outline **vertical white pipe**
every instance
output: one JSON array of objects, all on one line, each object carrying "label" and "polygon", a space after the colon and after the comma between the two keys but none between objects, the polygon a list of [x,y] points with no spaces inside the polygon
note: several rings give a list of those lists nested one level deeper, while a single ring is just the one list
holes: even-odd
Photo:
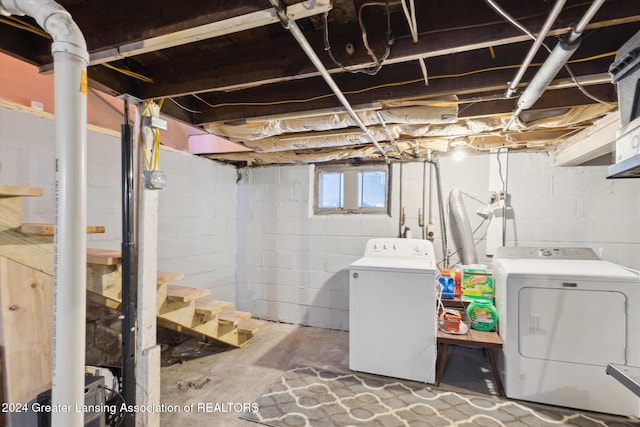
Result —
[{"label": "vertical white pipe", "polygon": [[59,411],[52,414],[52,427],[80,427],[84,425],[84,413],[78,410],[84,403],[85,330],[86,314],[86,170],[87,66],[89,58],[84,38],[68,12],[58,4],[49,0],[0,0],[3,11],[11,14],[32,16],[53,38],[52,50],[54,61],[55,125],[56,211],[54,246],[54,308],[52,405]]},{"label": "vertical white pipe", "polygon": [[76,405],[84,404],[85,328],[86,314],[86,92],[80,88],[86,87],[86,60],[63,51],[54,52],[54,63],[56,138],[56,197],[57,201],[55,235],[54,310],[54,332],[52,402],[53,407],[72,407],[71,411],[52,414],[52,427],[72,427],[84,425],[84,413],[75,410]]}]

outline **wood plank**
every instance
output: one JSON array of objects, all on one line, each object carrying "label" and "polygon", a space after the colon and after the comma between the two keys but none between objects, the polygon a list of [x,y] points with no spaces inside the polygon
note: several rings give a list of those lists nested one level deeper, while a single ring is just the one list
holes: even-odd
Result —
[{"label": "wood plank", "polygon": [[230,309],[233,307],[233,303],[229,302],[210,299],[197,299],[195,305],[195,311],[199,314],[212,316],[222,311]]},{"label": "wood plank", "polygon": [[615,141],[617,132],[620,128],[620,114],[618,110],[604,117],[590,127],[576,134],[569,138],[561,144],[556,152],[555,166],[575,166],[615,151]]},{"label": "wood plank", "polygon": [[239,322],[250,318],[253,315],[249,312],[240,311],[232,310],[226,310],[218,313],[219,319],[219,323],[222,325],[232,325],[237,326]]},{"label": "wood plank", "polygon": [[19,403],[28,402],[40,393],[51,387],[51,360],[53,328],[53,277],[6,258],[0,256],[0,296],[2,321],[0,322],[2,330],[0,334],[4,351],[4,402]]},{"label": "wood plank", "polygon": [[[36,223],[22,223],[20,231],[24,234],[52,236],[54,235],[54,224]],[[105,232],[105,227],[103,226],[87,225],[87,234],[99,234]]]},{"label": "wood plank", "polygon": [[208,289],[181,286],[179,285],[167,285],[167,300],[174,302],[178,302],[187,303],[195,300],[204,296],[210,295],[211,291]]},{"label": "wood plank", "polygon": [[238,323],[238,329],[240,333],[248,333],[252,335],[267,326],[267,322],[259,319],[249,318],[242,321]]},{"label": "wood plank", "polygon": [[87,264],[111,265],[121,264],[122,258],[121,251],[117,250],[109,250],[103,249],[87,248]]},{"label": "wood plank", "polygon": [[32,187],[19,186],[7,185],[0,185],[0,197],[25,196],[38,197],[43,196],[43,192],[42,188]]},{"label": "wood plank", "polygon": [[184,274],[180,273],[172,272],[158,272],[157,275],[157,283],[158,285],[165,284],[167,283],[184,279]]}]

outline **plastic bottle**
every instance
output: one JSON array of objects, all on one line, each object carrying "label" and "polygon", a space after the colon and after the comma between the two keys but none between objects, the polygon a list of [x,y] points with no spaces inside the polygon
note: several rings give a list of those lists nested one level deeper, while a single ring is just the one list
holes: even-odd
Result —
[{"label": "plastic bottle", "polygon": [[451,276],[454,280],[454,298],[458,298],[462,295],[461,286],[462,273],[460,269],[459,268],[451,271]]},{"label": "plastic bottle", "polygon": [[496,308],[489,299],[476,299],[467,307],[467,314],[470,320],[470,325],[472,329],[483,331],[491,331],[496,327],[498,320],[498,316]]},{"label": "plastic bottle", "polygon": [[438,278],[438,282],[441,290],[441,299],[454,299],[454,290],[455,286],[454,279],[451,277],[449,269],[443,269],[441,274]]}]

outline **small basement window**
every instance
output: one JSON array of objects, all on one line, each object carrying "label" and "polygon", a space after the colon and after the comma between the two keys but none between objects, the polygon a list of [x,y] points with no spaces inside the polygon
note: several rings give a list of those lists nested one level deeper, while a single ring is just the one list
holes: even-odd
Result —
[{"label": "small basement window", "polygon": [[350,214],[354,213],[389,214],[389,171],[387,165],[369,165],[363,166],[341,165],[334,165],[330,166],[316,166],[315,173],[315,187],[314,214]]}]

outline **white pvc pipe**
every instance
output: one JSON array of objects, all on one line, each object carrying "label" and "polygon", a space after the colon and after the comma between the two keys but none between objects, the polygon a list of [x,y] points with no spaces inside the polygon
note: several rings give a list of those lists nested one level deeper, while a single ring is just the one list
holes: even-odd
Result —
[{"label": "white pvc pipe", "polygon": [[10,14],[32,16],[53,38],[52,50],[54,61],[55,122],[56,180],[56,212],[54,250],[54,310],[52,404],[59,412],[52,412],[52,427],[84,427],[84,413],[75,409],[84,405],[85,337],[86,307],[86,172],[87,66],[89,58],[84,38],[68,12],[55,2],[48,0],[0,0],[0,6]]}]

